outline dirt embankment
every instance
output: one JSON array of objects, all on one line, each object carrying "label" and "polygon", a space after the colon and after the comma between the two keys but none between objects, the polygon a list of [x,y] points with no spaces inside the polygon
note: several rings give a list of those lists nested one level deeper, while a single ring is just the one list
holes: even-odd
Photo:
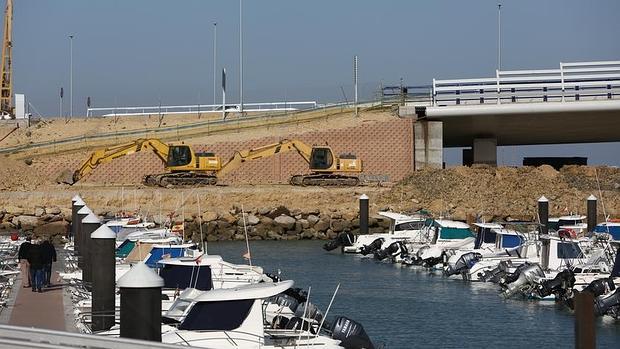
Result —
[{"label": "dirt embankment", "polygon": [[397,210],[412,211],[419,209],[427,209],[434,213],[464,220],[479,216],[489,220],[493,218],[505,219],[510,218],[533,220],[536,216],[537,199],[544,195],[550,201],[550,215],[559,215],[571,213],[586,213],[586,199],[592,194],[598,197],[598,212],[601,219],[604,212],[613,217],[620,217],[620,169],[611,167],[565,166],[559,172],[546,164],[537,168],[531,167],[478,167],[474,168],[459,167],[443,170],[427,170],[416,172],[389,191],[380,195],[378,203],[390,206]]}]

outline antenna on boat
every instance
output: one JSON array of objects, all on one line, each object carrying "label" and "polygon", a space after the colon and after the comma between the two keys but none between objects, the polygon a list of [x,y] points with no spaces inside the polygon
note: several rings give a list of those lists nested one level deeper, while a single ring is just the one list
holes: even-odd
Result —
[{"label": "antenna on boat", "polygon": [[245,237],[247,252],[242,256],[247,259],[248,259],[249,265],[252,266],[251,255],[249,244],[248,234],[247,230],[244,207],[242,203],[241,210],[242,208],[242,216],[244,228]]},{"label": "antenna on boat", "polygon": [[182,212],[182,243],[185,243],[185,220],[184,207],[185,209],[184,202],[185,204],[184,198],[184,194],[182,190],[181,193],[181,200],[182,204],[181,208]]},{"label": "antenna on boat", "polygon": [[607,231],[608,235],[610,233],[609,229],[608,218],[605,207],[604,202],[603,196],[601,188],[600,183],[598,176],[598,173],[596,167],[594,169],[598,188],[601,205],[605,219],[605,224]]},{"label": "antenna on boat", "polygon": [[303,313],[302,320],[300,328],[299,337],[295,344],[295,348],[299,347],[298,346],[299,341],[300,342],[302,337],[303,331],[304,325],[303,327],[305,320],[306,322],[306,316],[308,305],[310,300],[311,290],[311,286],[309,286],[308,289],[308,293],[307,295]]},{"label": "antenna on boat", "polygon": [[199,227],[201,244],[203,252],[203,254],[207,254],[207,244],[205,240],[204,241],[203,233],[202,222],[201,211],[199,194],[197,192],[196,194],[198,210],[198,215]]},{"label": "antenna on boat", "polygon": [[315,338],[318,338],[320,331],[329,312],[336,295],[338,292],[340,285],[340,283],[338,283],[338,284],[326,310],[326,311],[316,332]]}]

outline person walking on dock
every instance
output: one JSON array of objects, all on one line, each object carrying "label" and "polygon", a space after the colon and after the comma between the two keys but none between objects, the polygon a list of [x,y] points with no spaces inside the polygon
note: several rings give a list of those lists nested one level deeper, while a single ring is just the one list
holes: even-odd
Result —
[{"label": "person walking on dock", "polygon": [[26,237],[26,241],[21,244],[19,248],[18,255],[20,266],[20,271],[24,288],[31,287],[31,282],[30,265],[28,259],[29,250],[32,245],[30,237]]},{"label": "person walking on dock", "polygon": [[32,291],[35,292],[42,292],[42,288],[44,280],[44,262],[43,249],[40,241],[35,239],[29,249],[28,254],[28,260],[30,264],[31,281]]},{"label": "person walking on dock", "polygon": [[57,261],[56,251],[51,241],[51,237],[48,239],[44,240],[41,246],[43,255],[44,267],[44,278],[43,285],[48,288],[51,284],[52,263]]}]

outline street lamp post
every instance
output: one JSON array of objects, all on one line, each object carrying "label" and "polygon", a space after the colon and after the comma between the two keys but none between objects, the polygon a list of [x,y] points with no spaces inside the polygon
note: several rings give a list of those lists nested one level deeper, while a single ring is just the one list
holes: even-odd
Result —
[{"label": "street lamp post", "polygon": [[69,35],[70,43],[70,118],[74,117],[73,116],[73,41],[74,35]]},{"label": "street lamp post", "polygon": [[501,4],[502,3],[498,4],[498,58],[497,69],[501,71],[501,8]]},{"label": "street lamp post", "polygon": [[217,86],[216,88],[217,72],[217,62],[216,64],[217,56],[217,22],[214,22],[213,25],[214,32],[213,47],[213,104],[215,109],[216,101],[216,92]]},{"label": "street lamp post", "polygon": [[239,111],[242,116],[243,113],[243,52],[242,17],[242,0],[239,0],[239,34],[240,56],[240,104]]}]

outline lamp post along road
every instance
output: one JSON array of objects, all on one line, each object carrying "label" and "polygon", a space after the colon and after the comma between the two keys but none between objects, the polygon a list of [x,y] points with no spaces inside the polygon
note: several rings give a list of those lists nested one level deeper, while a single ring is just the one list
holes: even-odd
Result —
[{"label": "lamp post along road", "polygon": [[74,35],[69,35],[70,43],[70,118],[74,117],[73,116],[73,41]]},{"label": "lamp post along road", "polygon": [[497,69],[500,70],[501,70],[501,6],[503,5],[499,4],[498,5],[498,58]]},{"label": "lamp post along road", "polygon": [[239,34],[240,56],[240,102],[239,111],[241,115],[243,112],[243,37],[242,32],[243,34],[242,27],[242,0],[240,0],[239,3]]},{"label": "lamp post along road", "polygon": [[216,101],[216,95],[217,89],[216,85],[217,75],[217,62],[216,64],[217,58],[217,22],[213,22],[214,29],[213,50],[213,104],[215,109]]}]

